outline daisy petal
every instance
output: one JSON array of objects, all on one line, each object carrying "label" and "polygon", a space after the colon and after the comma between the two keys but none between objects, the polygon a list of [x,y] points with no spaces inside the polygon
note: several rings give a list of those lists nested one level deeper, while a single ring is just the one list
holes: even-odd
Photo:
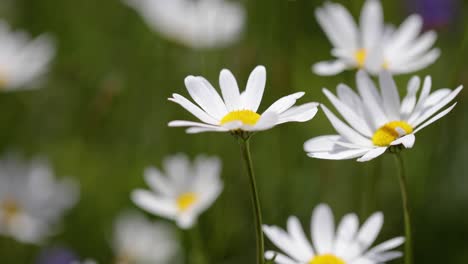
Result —
[{"label": "daisy petal", "polygon": [[221,98],[214,88],[208,83],[210,85],[205,85],[208,81],[199,77],[189,76],[185,78],[185,84],[188,91],[190,95],[197,104],[211,116],[217,119],[221,119],[226,113],[226,109],[223,102]]},{"label": "daisy petal", "polygon": [[347,258],[349,254],[347,253],[350,249],[350,245],[358,229],[359,224],[357,215],[353,213],[344,216],[338,226],[337,231],[334,248],[334,253],[338,256],[342,256],[345,258]]},{"label": "daisy petal", "polygon": [[229,130],[222,127],[191,127],[186,130],[186,133],[190,134],[194,134],[206,132],[226,132]]},{"label": "daisy petal", "polygon": [[239,91],[238,85],[236,80],[232,73],[228,69],[223,69],[220,74],[219,78],[219,82],[226,107],[228,111],[239,110],[241,107],[241,97]]},{"label": "daisy petal", "polygon": [[296,245],[300,251],[305,252],[307,256],[306,257],[310,258],[314,256],[314,252],[310,244],[310,243],[306,237],[303,229],[297,217],[293,216],[292,216],[288,218],[287,225],[287,229],[292,238],[292,239],[296,241]]},{"label": "daisy petal", "polygon": [[200,120],[205,123],[211,124],[213,125],[219,123],[216,119],[209,115],[197,106],[184,97],[180,95],[176,94],[173,94],[173,98],[171,98],[167,99],[178,104]]},{"label": "daisy petal", "polygon": [[332,249],[334,237],[334,220],[333,215],[331,210],[328,206],[324,204],[319,204],[314,210],[312,217],[311,228],[312,236],[312,240],[315,248],[318,254],[332,253]]},{"label": "daisy petal", "polygon": [[274,258],[275,261],[274,262],[278,264],[297,264],[297,263],[288,257],[280,253],[279,253],[272,251],[267,251],[265,254],[265,259],[267,260],[271,260]]},{"label": "daisy petal", "polygon": [[386,71],[382,71],[379,76],[379,80],[382,97],[383,103],[383,107],[388,118],[392,120],[400,120],[400,98],[398,92],[397,87],[390,73]]},{"label": "daisy petal", "polygon": [[341,136],[337,135],[323,135],[325,136],[320,136],[313,138],[310,139],[305,142],[303,147],[306,152],[327,152],[332,151],[335,146],[335,142],[341,138],[343,138]]},{"label": "daisy petal", "polygon": [[360,247],[360,251],[362,252],[366,250],[375,240],[381,229],[383,224],[383,214],[379,212],[375,213],[368,218],[361,228],[357,235],[357,242]]},{"label": "daisy petal", "polygon": [[412,148],[415,142],[415,137],[413,133],[411,134],[409,134],[397,139],[392,142],[391,141],[391,145],[398,145],[402,144],[405,148]]},{"label": "daisy petal", "polygon": [[131,197],[132,201],[137,205],[143,209],[153,214],[168,218],[173,219],[177,213],[177,210],[173,202],[169,200],[157,197],[148,191],[142,190],[137,190],[132,192]]},{"label": "daisy petal", "polygon": [[190,127],[192,126],[196,127],[209,128],[215,129],[220,127],[203,123],[190,121],[180,120],[175,120],[168,123],[169,128],[170,127]]},{"label": "daisy petal", "polygon": [[268,112],[261,115],[261,116],[257,123],[253,126],[246,126],[242,127],[247,131],[260,131],[269,129],[275,126],[278,122],[278,118],[279,118],[277,114],[272,112]]},{"label": "daisy petal", "polygon": [[347,69],[347,64],[340,60],[336,60],[334,61],[325,61],[317,63],[313,65],[312,70],[315,74],[319,75],[328,76],[335,75],[340,73]]},{"label": "daisy petal", "polygon": [[317,105],[318,107],[318,103],[308,103],[298,106],[292,107],[286,111],[280,114],[278,120],[277,124],[280,124],[288,122],[305,122],[311,120],[316,114],[318,110]]},{"label": "daisy petal", "polygon": [[373,48],[375,44],[379,41],[382,34],[383,28],[383,14],[382,7],[379,1],[373,0],[369,0],[365,2],[365,3],[361,13],[360,22],[364,48],[369,49]]},{"label": "daisy petal", "polygon": [[150,168],[146,168],[144,174],[144,178],[146,182],[152,190],[163,195],[168,196],[174,195],[172,187],[170,183],[166,177],[164,177],[162,173],[157,169],[153,167],[148,167]]},{"label": "daisy petal", "polygon": [[413,111],[416,104],[416,93],[417,93],[420,86],[421,82],[420,78],[416,76],[413,76],[408,83],[407,88],[407,94],[403,100],[401,104],[400,112],[403,120],[406,120],[412,112]]},{"label": "daisy petal", "polygon": [[405,242],[405,238],[403,237],[398,237],[391,239],[384,242],[372,248],[368,253],[370,254],[374,254],[379,253],[390,250],[397,247],[401,245]]},{"label": "daisy petal", "polygon": [[264,113],[269,112],[274,112],[278,114],[280,114],[285,111],[291,107],[296,103],[297,99],[301,98],[305,93],[303,92],[298,92],[287,96],[285,96],[279,99],[271,105],[268,109],[264,111]]},{"label": "daisy petal", "polygon": [[304,255],[304,252],[301,252],[296,246],[296,244],[286,232],[279,228],[275,226],[268,226],[264,225],[263,230],[264,234],[268,237],[273,244],[287,254],[296,260],[306,260],[308,256]]},{"label": "daisy petal", "polygon": [[424,123],[416,128],[416,130],[412,133],[416,133],[422,129],[436,121],[441,118],[448,114],[456,105],[458,103],[454,103],[453,105],[441,112],[436,115],[430,119],[428,120]]},{"label": "daisy petal", "polygon": [[358,159],[357,160],[357,161],[362,162],[368,161],[373,159],[383,154],[387,149],[387,147],[378,147],[380,148],[375,148],[368,151],[368,152]]},{"label": "daisy petal", "polygon": [[366,72],[360,70],[357,74],[357,85],[360,96],[361,94],[363,104],[366,108],[366,112],[369,113],[375,128],[378,128],[388,122],[388,119],[384,112],[382,108],[382,99],[378,93],[376,88],[375,88],[374,84]]},{"label": "daisy petal", "polygon": [[328,152],[324,152],[308,153],[308,156],[314,158],[322,159],[335,160],[340,160],[351,159],[356,158],[361,156],[369,151],[370,150],[365,148],[363,149],[346,149],[335,151]]},{"label": "daisy petal", "polygon": [[249,77],[246,88],[245,92],[242,93],[241,97],[244,108],[256,112],[261,102],[266,82],[266,70],[264,66],[257,66],[252,72]]}]

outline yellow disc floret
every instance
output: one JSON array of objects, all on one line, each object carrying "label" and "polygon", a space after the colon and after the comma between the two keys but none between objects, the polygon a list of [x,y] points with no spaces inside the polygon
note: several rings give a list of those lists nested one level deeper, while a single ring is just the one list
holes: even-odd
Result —
[{"label": "yellow disc floret", "polygon": [[11,221],[21,212],[21,209],[18,204],[14,200],[10,199],[7,199],[1,203],[0,208],[3,212],[4,219],[6,222],[10,222]]},{"label": "yellow disc floret", "polygon": [[372,141],[374,145],[379,146],[389,146],[393,141],[402,136],[413,132],[413,127],[404,121],[393,121],[384,125],[377,130],[372,137]]},{"label": "yellow disc floret", "polygon": [[357,65],[359,68],[363,68],[365,66],[365,62],[367,57],[367,53],[366,49],[360,49],[356,51],[354,55]]},{"label": "yellow disc floret", "polygon": [[3,73],[0,69],[0,89],[4,88],[6,87],[8,83],[8,79],[5,73]]},{"label": "yellow disc floret", "polygon": [[178,196],[177,201],[177,206],[180,211],[185,211],[193,205],[198,199],[197,194],[196,194],[192,192],[186,192],[188,193],[184,193]]},{"label": "yellow disc floret", "polygon": [[251,126],[256,124],[260,117],[260,115],[250,110],[236,110],[238,111],[233,111],[224,116],[220,122],[220,126],[230,122],[236,121],[240,121],[244,124],[248,125],[252,125]]},{"label": "yellow disc floret", "polygon": [[308,264],[345,264],[345,261],[344,261],[340,258],[332,254],[322,254],[324,255],[320,255],[316,256],[309,261]]}]

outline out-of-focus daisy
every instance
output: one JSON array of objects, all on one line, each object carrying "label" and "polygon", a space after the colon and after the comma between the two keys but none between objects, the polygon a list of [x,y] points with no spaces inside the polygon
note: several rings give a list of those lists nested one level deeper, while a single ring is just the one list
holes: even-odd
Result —
[{"label": "out-of-focus daisy", "polygon": [[152,167],[145,170],[145,179],[152,191],[142,190],[137,190],[132,193],[132,200],[140,207],[152,213],[175,221],[180,228],[186,229],[192,227],[201,213],[210,207],[220,194],[223,188],[220,176],[221,163],[219,159],[215,157],[208,157],[201,155],[197,156],[192,166],[186,155],[180,154],[166,158],[163,162],[163,166],[166,173],[167,177],[157,169]]},{"label": "out-of-focus daisy", "polygon": [[179,249],[179,244],[177,240],[176,235],[172,227],[165,223],[151,222],[142,215],[135,212],[125,212],[117,218],[114,228],[114,242],[113,247],[116,258],[116,264],[145,263],[169,263],[176,256]]},{"label": "out-of-focus daisy", "polygon": [[223,46],[230,44],[238,39],[244,26],[246,17],[244,8],[238,3],[222,0],[173,0],[169,1],[165,0],[123,0],[130,6],[137,10],[140,14],[153,29],[171,39],[193,48],[211,48]]},{"label": "out-of-focus daisy", "polygon": [[188,76],[185,80],[185,84],[189,93],[192,98],[199,106],[192,103],[184,97],[178,94],[174,94],[169,100],[174,102],[180,105],[196,117],[203,122],[181,121],[171,121],[168,126],[177,127],[189,127],[186,133],[196,133],[212,131],[220,132],[237,131],[257,131],[266,130],[280,124],[288,122],[304,122],[313,118],[317,111],[317,103],[309,103],[298,106],[294,106],[297,100],[303,96],[305,92],[298,92],[279,99],[261,114],[258,114],[257,111],[261,102],[266,82],[266,69],[262,66],[258,66],[253,71],[248,79],[247,86],[244,92],[240,93],[236,80],[230,71],[225,69],[221,71],[219,79],[222,94],[222,98],[211,84],[203,77]]},{"label": "out-of-focus daisy", "polygon": [[311,221],[311,235],[313,246],[309,241],[304,232],[299,221],[296,217],[292,216],[288,219],[287,226],[287,232],[276,226],[264,226],[263,230],[265,234],[273,243],[276,247],[286,254],[273,251],[268,251],[264,254],[267,259],[271,259],[275,256],[275,262],[281,264],[372,264],[383,263],[402,256],[400,252],[391,250],[401,245],[404,241],[404,237],[396,237],[380,244],[370,249],[369,248],[376,239],[383,225],[383,214],[379,212],[370,216],[363,225],[359,229],[359,223],[357,215],[353,213],[345,215],[335,231],[334,217],[331,210],[327,205],[321,204],[316,207],[313,213]]},{"label": "out-of-focus daisy", "polygon": [[407,94],[401,101],[396,85],[389,72],[383,72],[379,75],[380,91],[378,91],[373,82],[365,72],[361,71],[357,73],[357,85],[359,93],[357,94],[346,85],[340,84],[337,88],[337,97],[325,88],[323,91],[330,101],[348,124],[340,120],[326,107],[322,105],[325,114],[338,134],[321,136],[308,140],[303,147],[310,157],[314,158],[339,160],[359,157],[358,161],[368,161],[384,153],[390,146],[401,146],[411,149],[415,141],[415,134],[427,126],[446,115],[455,107],[456,103],[442,111],[439,111],[452,101],[463,88],[461,85],[456,90],[440,89],[431,93],[431,79],[428,75],[424,80],[418,99],[417,94],[422,80],[415,76],[408,82]]},{"label": "out-of-focus daisy", "polygon": [[48,65],[55,53],[55,47],[51,39],[48,35],[43,35],[31,40],[28,34],[22,31],[12,31],[6,22],[0,20],[0,89],[7,91],[32,88],[37,88],[39,85],[32,83],[35,81],[48,70]]},{"label": "out-of-focus daisy", "polygon": [[79,261],[74,261],[69,264],[96,264],[98,263],[94,260],[90,259],[85,259],[87,260]]},{"label": "out-of-focus daisy", "polygon": [[10,155],[0,161],[0,234],[12,237],[20,242],[39,243],[54,231],[53,225],[56,224],[66,209],[72,207],[77,201],[79,193],[77,184],[69,179],[56,180],[52,171],[48,164],[44,161],[39,159],[33,161],[28,164],[14,156]]},{"label": "out-of-focus daisy", "polygon": [[385,25],[383,21],[383,13],[380,1],[376,0],[366,0],[360,18],[359,28],[351,15],[342,5],[334,3],[327,3],[316,10],[316,17],[320,25],[334,47],[331,53],[336,59],[332,61],[320,62],[313,66],[313,71],[320,75],[335,75],[347,69],[363,69],[375,75],[384,69],[394,74],[410,73],[424,68],[433,63],[439,57],[440,53],[438,48],[431,49],[437,37],[435,32],[431,31],[420,34],[423,23],[422,18],[415,14],[407,18],[397,30],[391,25]]}]

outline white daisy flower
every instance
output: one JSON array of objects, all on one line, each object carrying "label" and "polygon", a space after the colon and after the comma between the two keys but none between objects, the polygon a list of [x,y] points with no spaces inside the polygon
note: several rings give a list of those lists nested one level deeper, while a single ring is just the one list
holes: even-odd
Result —
[{"label": "white daisy flower", "polygon": [[276,125],[288,122],[304,122],[313,118],[317,111],[318,103],[309,103],[298,106],[294,106],[297,100],[303,96],[305,92],[299,92],[280,98],[260,115],[257,111],[261,102],[266,82],[266,71],[264,66],[257,66],[252,72],[249,77],[245,91],[240,94],[236,79],[229,70],[223,69],[220,74],[219,81],[223,99],[211,84],[207,80],[200,76],[188,76],[185,80],[185,84],[189,93],[193,99],[199,106],[192,103],[184,97],[178,94],[174,94],[169,100],[174,102],[180,105],[196,117],[203,122],[179,121],[173,121],[168,124],[172,127],[189,127],[186,133],[197,133],[211,131],[221,132],[236,131],[246,131],[250,132],[270,129]]},{"label": "white daisy flower", "polygon": [[77,184],[69,179],[55,180],[53,173],[47,162],[38,159],[33,161],[28,164],[14,156],[8,156],[0,161],[0,234],[11,237],[21,242],[35,243],[39,243],[45,238],[55,232],[53,225],[56,224],[66,209],[71,208],[78,200],[79,192]]},{"label": "white daisy flower", "polygon": [[22,89],[35,88],[39,86],[33,84],[40,76],[47,72],[49,63],[55,54],[55,48],[51,38],[47,35],[43,35],[31,40],[27,33],[20,31],[11,31],[8,24],[4,21],[0,21],[0,89],[7,91]]},{"label": "white daisy flower", "polygon": [[379,75],[380,91],[378,91],[373,82],[364,71],[358,71],[357,78],[358,94],[344,84],[337,85],[337,97],[325,88],[323,91],[330,101],[348,124],[340,120],[326,107],[322,105],[323,110],[338,134],[322,136],[311,139],[304,143],[304,148],[310,157],[322,159],[342,160],[359,157],[358,161],[368,161],[384,153],[390,146],[402,146],[406,148],[412,148],[415,141],[415,134],[424,128],[447,114],[455,107],[456,103],[442,111],[439,111],[452,101],[464,87],[460,86],[453,91],[447,88],[438,90],[431,93],[431,79],[429,75],[425,78],[418,100],[417,95],[422,80],[415,76],[408,81],[407,94],[401,101],[396,85],[389,72],[383,72]]},{"label": "white daisy flower", "polygon": [[179,227],[185,229],[191,228],[196,222],[198,216],[210,207],[221,193],[223,186],[220,176],[221,162],[217,157],[208,157],[201,155],[197,156],[192,166],[186,155],[181,154],[166,158],[163,162],[163,166],[168,176],[167,178],[158,169],[151,167],[146,169],[145,174],[145,180],[152,190],[137,190],[132,193],[132,199],[136,205],[153,214],[173,220],[175,220]]},{"label": "white daisy flower", "polygon": [[304,232],[298,219],[293,216],[289,217],[287,224],[287,232],[276,226],[264,226],[263,230],[265,234],[277,248],[286,254],[273,251],[267,251],[264,256],[268,259],[275,257],[275,263],[284,264],[372,264],[383,263],[402,256],[399,251],[390,251],[404,243],[404,237],[396,237],[380,244],[370,249],[369,248],[376,239],[383,225],[383,214],[379,212],[370,216],[360,229],[357,215],[353,213],[345,215],[335,231],[334,218],[331,209],[326,205],[322,204],[317,206],[314,210],[311,221],[311,235],[313,246],[309,241]]},{"label": "white daisy flower", "polygon": [[140,14],[153,29],[169,38],[189,47],[200,49],[205,48],[214,48],[228,45],[239,39],[246,20],[245,9],[238,3],[222,0],[173,0],[169,1],[165,0],[125,0],[125,3],[137,10]]},{"label": "white daisy flower", "polygon": [[141,214],[134,212],[125,212],[117,218],[114,228],[114,242],[113,246],[114,252],[117,258],[115,264],[145,263],[169,263],[176,256],[179,251],[179,244],[175,233],[172,227],[165,223],[153,222],[147,219]]},{"label": "white daisy flower", "polygon": [[376,74],[383,70],[387,70],[394,74],[402,74],[417,71],[426,67],[434,62],[440,56],[440,50],[436,48],[431,49],[437,37],[435,32],[429,31],[421,34],[423,23],[421,16],[415,14],[408,17],[396,31],[393,25],[385,25],[383,21],[383,13],[380,1],[376,0],[367,0],[362,9],[359,28],[352,16],[342,5],[328,2],[316,10],[316,18],[330,41],[334,47],[331,53],[336,59],[332,61],[320,62],[313,66],[313,71],[319,75],[334,75],[348,69],[364,69],[370,73]]}]

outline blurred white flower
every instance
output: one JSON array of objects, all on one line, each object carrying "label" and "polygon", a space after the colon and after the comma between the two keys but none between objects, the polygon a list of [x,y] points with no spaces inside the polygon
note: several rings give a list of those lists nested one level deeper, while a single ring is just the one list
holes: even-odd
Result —
[{"label": "blurred white flower", "polygon": [[158,169],[151,167],[146,169],[145,174],[145,180],[152,190],[137,190],[132,193],[132,200],[140,207],[152,213],[175,221],[180,228],[186,229],[192,227],[201,213],[210,207],[220,194],[223,188],[223,185],[220,178],[221,163],[219,159],[215,157],[208,157],[201,155],[197,156],[192,166],[186,155],[179,154],[166,158],[163,162],[163,166],[168,176],[167,178]]},{"label": "blurred white flower", "polygon": [[32,243],[39,243],[47,236],[54,233],[53,225],[57,223],[60,219],[65,210],[71,208],[78,200],[79,192],[77,184],[73,181],[69,179],[56,180],[53,173],[48,163],[43,160],[37,159],[29,163],[27,163],[10,154],[0,161],[0,234],[10,236],[18,241]]},{"label": "blurred white flower", "polygon": [[74,261],[69,264],[96,264],[98,263],[94,260],[90,259],[87,259],[83,261]]},{"label": "blurred white flower", "polygon": [[174,102],[180,105],[204,123],[178,120],[170,122],[168,126],[177,127],[189,127],[186,133],[196,133],[212,131],[218,132],[241,131],[257,131],[266,130],[283,123],[290,122],[304,122],[312,119],[316,115],[318,103],[309,103],[298,106],[294,106],[297,100],[303,96],[305,92],[299,92],[280,98],[260,115],[257,111],[261,102],[266,82],[266,69],[262,66],[257,66],[252,72],[249,77],[245,91],[240,93],[236,79],[229,70],[223,69],[220,74],[219,81],[223,98],[218,93],[214,87],[203,77],[188,76],[185,80],[186,88],[193,99],[200,107],[192,103],[184,97],[178,94],[174,94],[169,100]]},{"label": "blurred white flower", "polygon": [[276,226],[264,226],[263,230],[265,234],[285,255],[281,253],[273,251],[268,251],[264,254],[267,259],[271,259],[276,255],[275,262],[281,264],[374,264],[383,263],[402,256],[401,252],[391,250],[401,245],[404,241],[404,237],[396,237],[380,244],[370,249],[369,248],[376,239],[383,225],[383,214],[379,212],[370,216],[360,229],[357,215],[353,213],[345,215],[335,231],[334,217],[330,208],[325,203],[317,206],[314,210],[311,221],[311,235],[313,246],[309,241],[304,232],[298,219],[293,216],[289,217],[287,224],[287,232]]},{"label": "blurred white flower", "polygon": [[161,263],[159,264],[169,263],[177,254],[179,250],[179,243],[172,227],[164,223],[152,222],[147,219],[141,214],[134,212],[125,212],[118,217],[114,226],[114,242],[113,247],[116,258],[116,264],[147,263]]},{"label": "blurred white flower", "polygon": [[55,53],[55,46],[49,35],[43,35],[31,40],[28,34],[22,31],[12,31],[6,22],[0,20],[0,89],[6,91],[36,88],[38,87],[37,83],[33,83],[42,75],[47,72],[49,63],[52,59]]},{"label": "blurred white flower", "polygon": [[380,92],[376,88],[373,82],[364,71],[359,71],[356,78],[359,95],[350,88],[343,84],[338,85],[337,90],[338,98],[326,89],[322,90],[348,124],[341,121],[326,107],[322,105],[323,110],[338,134],[321,136],[308,140],[303,147],[310,157],[322,159],[342,160],[360,157],[357,161],[367,161],[375,158],[386,152],[389,147],[398,145],[411,149],[415,141],[415,134],[422,129],[446,115],[455,107],[456,103],[440,112],[439,111],[453,100],[462,89],[462,85],[454,90],[444,88],[430,93],[432,83],[430,76],[426,77],[418,100],[417,93],[421,84],[419,77],[414,76],[408,83],[406,96],[401,100],[395,83],[391,75],[387,71],[379,74]]},{"label": "blurred white flower", "polygon": [[364,69],[370,73],[376,74],[383,70],[387,70],[394,74],[410,73],[424,68],[433,63],[440,56],[440,50],[436,48],[431,49],[437,37],[435,32],[429,31],[421,35],[423,20],[419,15],[414,14],[408,17],[396,31],[393,25],[385,25],[383,21],[383,13],[380,1],[376,0],[366,0],[360,18],[360,27],[357,26],[351,15],[342,5],[328,2],[316,10],[316,17],[320,25],[334,47],[331,53],[337,60],[316,63],[313,67],[313,71],[320,75],[335,75],[347,69]]},{"label": "blurred white flower", "polygon": [[244,8],[240,4],[223,0],[160,0],[124,0],[125,3],[137,10],[140,14],[153,29],[171,39],[193,48],[211,48],[225,46],[234,42],[239,38],[244,26],[246,17]]}]

